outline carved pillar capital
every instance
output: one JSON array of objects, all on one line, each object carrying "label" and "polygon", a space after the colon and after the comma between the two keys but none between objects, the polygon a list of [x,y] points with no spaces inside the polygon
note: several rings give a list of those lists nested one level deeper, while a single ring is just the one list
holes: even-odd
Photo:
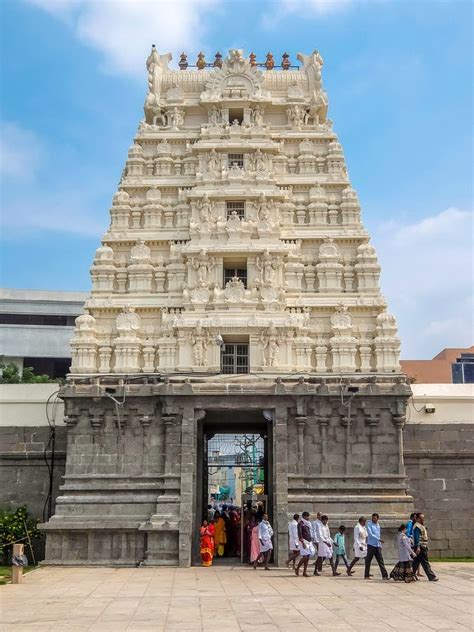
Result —
[{"label": "carved pillar capital", "polygon": [[199,421],[203,420],[206,416],[206,410],[202,409],[195,409],[194,412],[194,417],[195,421]]},{"label": "carved pillar capital", "polygon": [[79,415],[71,413],[72,414],[65,415],[63,420],[65,424],[68,429],[74,428],[78,423],[79,419]]},{"label": "carved pillar capital", "polygon": [[397,427],[398,428],[403,428],[406,422],[406,416],[404,415],[393,415],[393,420]]},{"label": "carved pillar capital", "polygon": [[91,426],[94,431],[98,431],[103,426],[104,422],[104,411],[102,410],[91,410],[90,415],[90,422]]},{"label": "carved pillar capital", "polygon": [[153,419],[150,415],[146,414],[140,415],[139,420],[139,421],[142,427],[145,431],[148,430],[151,424]]}]

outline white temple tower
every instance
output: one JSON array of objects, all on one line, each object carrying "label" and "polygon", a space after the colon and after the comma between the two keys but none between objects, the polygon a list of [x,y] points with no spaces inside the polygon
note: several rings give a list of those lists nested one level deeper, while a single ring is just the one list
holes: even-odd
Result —
[{"label": "white temple tower", "polygon": [[[294,68],[286,55],[279,70],[269,54],[264,65],[237,49],[207,65],[202,55],[192,69],[182,54],[178,70],[169,69],[170,54],[160,56],[154,47],[147,61],[148,83],[144,120],[140,123],[110,212],[111,222],[91,267],[92,287],[85,314],[77,319],[71,375],[63,393],[70,427],[64,497],[60,497],[56,514],[47,524],[49,561],[73,563],[72,546],[79,541],[77,559],[90,562],[97,549],[102,562],[191,563],[194,530],[202,512],[199,484],[202,432],[211,411],[225,422],[236,411],[248,410],[250,419],[259,414],[269,426],[271,467],[268,473],[269,507],[275,521],[278,559],[286,552],[286,517],[304,503],[339,516],[355,517],[379,501],[393,525],[411,502],[404,489],[402,443],[405,403],[410,391],[400,371],[398,330],[379,288],[380,265],[361,221],[358,196],[350,184],[342,149],[327,114],[328,100],[321,78],[323,60],[318,52],[297,56],[300,66]],[[120,546],[112,541],[111,531],[126,538]],[[355,497],[361,485],[367,492],[359,502]]]}]

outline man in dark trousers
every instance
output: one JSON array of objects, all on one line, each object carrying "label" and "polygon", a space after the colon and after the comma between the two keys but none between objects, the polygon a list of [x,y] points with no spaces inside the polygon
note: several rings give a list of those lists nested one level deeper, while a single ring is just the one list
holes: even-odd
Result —
[{"label": "man in dark trousers", "polygon": [[428,533],[425,524],[425,519],[424,514],[420,513],[416,517],[416,522],[413,529],[414,549],[416,556],[413,562],[413,571],[416,576],[420,563],[429,581],[438,581],[438,580],[430,565],[428,557]]},{"label": "man in dark trousers", "polygon": [[370,579],[370,566],[374,555],[379,566],[382,575],[382,579],[389,580],[388,574],[384,564],[382,553],[382,546],[383,540],[381,540],[381,528],[379,522],[379,515],[375,512],[366,526],[368,535],[367,542],[367,554],[365,562],[365,579]]}]

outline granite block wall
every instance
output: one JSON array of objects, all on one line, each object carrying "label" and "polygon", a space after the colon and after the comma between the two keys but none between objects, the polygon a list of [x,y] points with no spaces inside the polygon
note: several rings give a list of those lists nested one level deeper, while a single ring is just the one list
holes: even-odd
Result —
[{"label": "granite block wall", "polygon": [[[31,514],[38,520],[43,520],[43,512],[49,488],[49,474],[47,465],[44,458],[44,450],[48,443],[50,435],[50,430],[48,426],[35,427],[4,426],[0,428],[0,506],[4,509],[15,508],[20,505],[26,504]],[[53,471],[53,501],[52,506],[53,512],[65,469],[66,445],[66,430],[64,426],[56,427],[55,450],[55,461]],[[35,555],[37,559],[44,559],[44,535],[39,540],[35,540]]]},{"label": "granite block wall", "polygon": [[413,495],[416,509],[425,513],[429,531],[431,556],[447,558],[470,556],[474,556],[472,529],[474,522],[474,424],[423,424],[407,424],[404,435],[404,449],[405,463],[409,484],[409,492]]},{"label": "granite block wall", "polygon": [[[404,453],[409,489],[415,500],[415,509],[425,512],[431,540],[431,556],[448,558],[474,555],[473,539],[470,530],[474,521],[474,424],[407,424],[404,433]],[[0,505],[14,507],[21,504],[26,504],[34,516],[42,520],[49,482],[48,470],[43,455],[49,436],[49,427],[11,427],[0,427]],[[56,454],[53,491],[53,502],[57,496],[65,466],[66,427],[57,427],[56,432]],[[37,554],[41,556],[42,548],[40,543]]]}]

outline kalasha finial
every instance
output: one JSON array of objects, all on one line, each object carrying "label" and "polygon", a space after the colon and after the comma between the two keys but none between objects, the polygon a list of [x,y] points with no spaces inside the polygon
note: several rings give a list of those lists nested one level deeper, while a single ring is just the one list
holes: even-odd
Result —
[{"label": "kalasha finial", "polygon": [[285,52],[282,56],[282,63],[281,65],[283,70],[287,70],[290,68],[291,64],[291,62],[289,58],[289,54]]},{"label": "kalasha finial", "polygon": [[222,66],[222,55],[218,51],[215,55],[215,59],[213,65],[215,67],[221,68]]},{"label": "kalasha finial", "polygon": [[270,51],[266,56],[265,66],[267,70],[269,70],[273,69],[275,64],[273,55]]},{"label": "kalasha finial", "polygon": [[187,56],[183,51],[180,56],[180,59],[178,65],[180,69],[181,70],[185,70],[189,67],[188,66]]},{"label": "kalasha finial", "polygon": [[250,67],[251,66],[257,66],[257,63],[256,56],[252,51],[249,56]]},{"label": "kalasha finial", "polygon": [[199,71],[205,68],[206,67],[206,63],[204,54],[203,52],[199,52],[196,64],[196,65]]}]

